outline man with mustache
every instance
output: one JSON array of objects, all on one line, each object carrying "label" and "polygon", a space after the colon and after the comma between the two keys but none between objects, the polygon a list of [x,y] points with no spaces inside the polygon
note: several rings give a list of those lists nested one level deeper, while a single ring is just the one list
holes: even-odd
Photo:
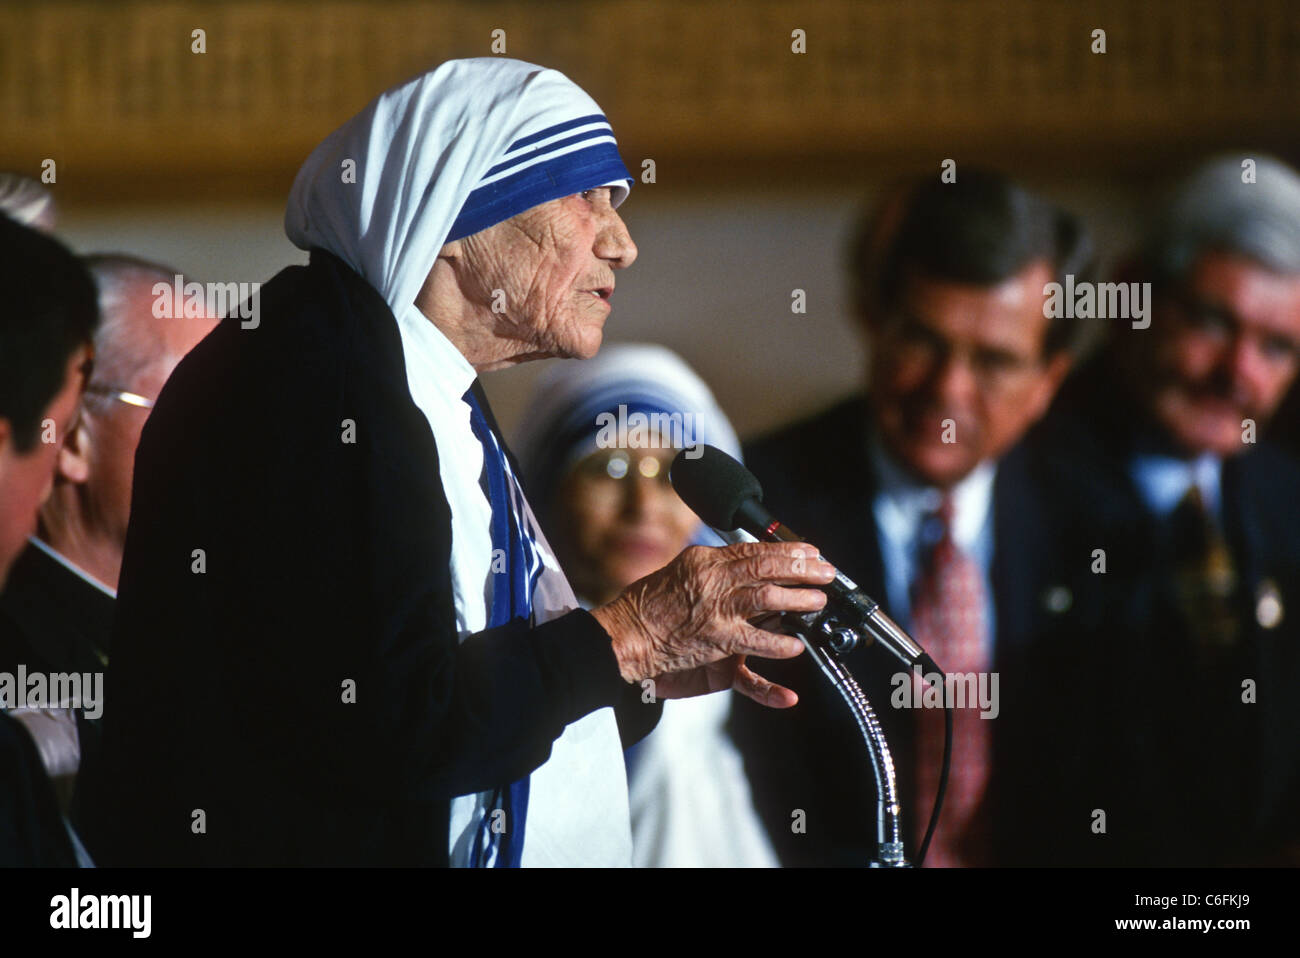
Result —
[{"label": "man with mustache", "polygon": [[[1012,806],[1039,798],[1033,760],[1017,747],[1016,724],[1034,711],[1021,701],[1025,656],[1039,635],[1060,625],[1064,608],[1040,600],[1063,589],[1052,567],[1047,503],[1035,488],[1018,440],[1047,409],[1070,364],[1080,325],[1070,318],[1049,319],[1043,308],[1044,285],[1084,271],[1091,257],[1078,220],[1001,175],[963,169],[954,184],[927,177],[889,195],[862,227],[848,257],[858,323],[868,346],[868,391],[746,447],[746,462],[765,488],[765,502],[776,516],[812,541],[921,642],[944,671],[982,677],[996,701],[956,708],[954,764],[942,821],[925,858],[925,865],[972,866],[1021,861],[1032,834],[1026,816]],[[859,732],[839,699],[805,655],[801,661],[764,663],[765,675],[797,691],[801,703],[778,717],[736,702],[732,723],[759,810],[783,865],[866,865],[874,855],[874,782]],[[881,718],[898,770],[907,857],[914,862],[936,792],[943,747],[943,710],[923,708],[900,664],[880,648],[856,649],[846,660]]]},{"label": "man with mustache", "polygon": [[1300,861],[1300,526],[1300,462],[1261,437],[1300,369],[1300,177],[1283,163],[1264,157],[1237,155],[1205,163],[1175,190],[1120,278],[1152,284],[1150,325],[1117,324],[1107,347],[1064,391],[1040,432],[1051,486],[1074,505],[1075,529],[1060,547],[1076,566],[1092,565],[1089,594],[1076,599],[1104,613],[1105,621],[1089,642],[1060,648],[1076,659],[1056,664],[1082,698],[1061,710],[1079,717],[1082,804],[1107,816],[1090,841],[1100,862],[1148,865],[1208,865]]}]

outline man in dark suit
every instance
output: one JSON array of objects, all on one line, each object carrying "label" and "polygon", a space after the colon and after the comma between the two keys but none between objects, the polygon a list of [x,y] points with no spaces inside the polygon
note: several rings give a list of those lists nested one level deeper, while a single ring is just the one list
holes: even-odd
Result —
[{"label": "man in dark suit", "polygon": [[1035,438],[1057,494],[1073,504],[1075,521],[1061,544],[1076,565],[1093,564],[1090,603],[1105,609],[1107,620],[1088,653],[1062,668],[1087,674],[1086,685],[1111,703],[1091,731],[1092,752],[1079,785],[1106,814],[1106,860],[1147,865],[1204,865],[1300,862],[1300,561],[1300,461],[1261,437],[1300,367],[1300,176],[1279,161],[1234,156],[1204,165],[1176,189],[1121,278],[1149,285],[1150,316],[1113,327],[1113,340],[1064,390]]},{"label": "man in dark suit", "polygon": [[[93,286],[83,267],[59,243],[0,215],[0,274],[9,300],[0,315],[0,590],[4,590],[14,559],[34,526],[37,509],[49,493],[62,440],[73,423],[92,357],[90,342],[98,318]],[[17,701],[0,701],[0,854],[0,865],[72,865],[76,861],[50,783],[28,732],[4,710]],[[5,700],[18,692],[11,665],[20,659],[21,641],[0,620],[0,671],[5,674]]]},{"label": "man in dark suit", "polygon": [[[0,602],[0,626],[13,637],[11,669],[21,660],[29,672],[101,674],[107,669],[116,589],[127,529],[136,446],[155,397],[181,357],[215,326],[214,320],[199,316],[155,316],[154,284],[173,286],[178,270],[122,255],[95,255],[83,260],[95,281],[101,318],[95,337],[96,373],[86,388],[76,422],[59,451],[51,493],[40,509],[37,532],[16,560]],[[79,773],[95,764],[101,730],[98,708],[51,711],[35,728],[42,737],[41,751],[74,823],[79,819]]]},{"label": "man in dark suit", "polygon": [[[746,457],[774,514],[814,542],[928,649],[943,670],[973,676],[967,690],[980,693],[956,711],[956,744],[944,818],[928,853],[927,864],[968,865],[1034,859],[1036,834],[1030,813],[1046,789],[1023,731],[1036,721],[1026,663],[1036,638],[1071,616],[1071,593],[1050,562],[1049,504],[1032,482],[1030,468],[1016,442],[1047,407],[1068,366],[1077,328],[1070,321],[1050,321],[1043,311],[1044,286],[1065,273],[1081,273],[1089,255],[1077,221],[1001,176],[964,171],[955,184],[925,181],[886,201],[864,228],[850,255],[858,308],[870,350],[869,392],[751,444]],[[798,692],[801,701],[789,714],[765,715],[738,702],[732,730],[742,748],[757,804],[784,864],[865,865],[874,856],[874,782],[860,736],[840,700],[805,658],[771,665],[765,673]],[[898,769],[908,856],[915,859],[937,785],[942,745],[942,711],[913,707],[924,699],[894,658],[876,647],[857,649],[846,660],[881,718]]]},{"label": "man in dark suit", "polygon": [[79,574],[41,543],[33,538],[15,562],[5,591],[0,596],[0,631],[7,635],[5,658],[0,670],[16,672],[20,665],[30,674],[76,673],[83,676],[82,701],[23,715],[30,732],[37,739],[47,772],[55,784],[60,803],[75,824],[78,817],[80,771],[93,760],[99,736],[102,701],[97,700],[102,691],[108,641],[113,619],[113,596]]}]

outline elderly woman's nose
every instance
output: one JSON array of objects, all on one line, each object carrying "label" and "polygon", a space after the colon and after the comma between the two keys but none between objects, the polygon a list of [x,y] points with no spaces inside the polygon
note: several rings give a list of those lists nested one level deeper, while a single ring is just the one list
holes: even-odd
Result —
[{"label": "elderly woman's nose", "polygon": [[624,222],[615,210],[611,208],[605,212],[601,227],[597,234],[594,251],[600,258],[609,261],[614,268],[626,268],[635,261],[638,251]]}]

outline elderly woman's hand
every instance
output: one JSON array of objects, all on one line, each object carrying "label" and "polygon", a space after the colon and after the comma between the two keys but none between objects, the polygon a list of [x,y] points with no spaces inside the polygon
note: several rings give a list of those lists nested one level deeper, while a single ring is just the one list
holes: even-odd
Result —
[{"label": "elderly woman's hand", "polygon": [[792,657],[802,652],[801,640],[755,627],[749,621],[768,613],[817,611],[825,605],[825,592],[795,586],[825,585],[833,579],[834,567],[818,558],[818,549],[806,543],[742,543],[722,548],[691,547],[665,567],[631,584],[609,604],[593,609],[592,614],[610,634],[623,678],[632,683],[654,678],[657,697],[680,698],[733,688],[758,702],[772,707],[788,707],[798,701],[794,692],[757,676],[743,663],[746,654],[775,659]]}]

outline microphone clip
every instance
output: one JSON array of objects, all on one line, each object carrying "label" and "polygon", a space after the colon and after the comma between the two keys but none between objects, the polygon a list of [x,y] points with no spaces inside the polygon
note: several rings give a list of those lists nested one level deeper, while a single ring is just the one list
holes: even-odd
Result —
[{"label": "microphone clip", "polygon": [[788,612],[783,617],[783,624],[788,631],[801,636],[838,661],[842,661],[858,647],[870,645],[874,637],[858,628],[845,623],[839,612],[828,602],[827,606],[818,612],[804,613]]}]

